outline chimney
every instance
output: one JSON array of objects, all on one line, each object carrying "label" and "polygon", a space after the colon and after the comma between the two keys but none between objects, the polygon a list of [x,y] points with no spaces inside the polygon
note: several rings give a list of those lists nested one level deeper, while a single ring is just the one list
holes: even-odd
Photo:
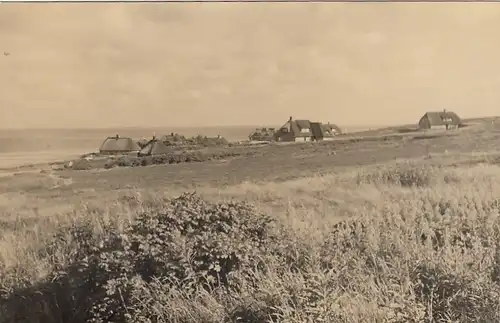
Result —
[{"label": "chimney", "polygon": [[289,121],[292,121],[292,116],[290,116],[289,119]]},{"label": "chimney", "polygon": [[443,113],[446,114],[446,109],[443,109]]}]

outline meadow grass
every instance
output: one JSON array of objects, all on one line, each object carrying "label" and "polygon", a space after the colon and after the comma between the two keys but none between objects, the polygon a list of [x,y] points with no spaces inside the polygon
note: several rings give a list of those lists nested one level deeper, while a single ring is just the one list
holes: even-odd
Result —
[{"label": "meadow grass", "polygon": [[278,183],[245,183],[221,189],[206,187],[191,196],[170,190],[166,193],[132,189],[85,203],[74,209],[54,206],[31,215],[14,210],[4,211],[0,241],[0,317],[2,322],[359,322],[498,322],[500,318],[500,168],[494,165],[442,167],[415,161],[372,166],[339,174],[321,175]]}]

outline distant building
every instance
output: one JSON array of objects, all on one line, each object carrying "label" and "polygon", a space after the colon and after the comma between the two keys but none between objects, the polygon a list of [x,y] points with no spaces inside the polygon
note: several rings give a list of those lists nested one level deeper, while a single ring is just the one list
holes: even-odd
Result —
[{"label": "distant building", "polygon": [[329,121],[328,123],[323,125],[328,128],[329,128],[330,132],[335,136],[339,135],[343,133],[341,129],[341,128],[334,124],[331,124]]},{"label": "distant building", "polygon": [[256,130],[251,133],[248,137],[250,141],[271,141],[275,140],[276,131],[275,128],[257,128]]},{"label": "distant building", "polygon": [[276,133],[275,137],[277,141],[293,142],[312,141],[332,140],[337,135],[342,133],[340,128],[332,123],[324,124],[320,122],[312,122],[309,120],[295,120],[291,117]]},{"label": "distant building", "polygon": [[313,133],[313,139],[317,141],[327,140],[333,140],[335,136],[341,134],[341,131],[339,127],[335,125],[329,123],[327,124],[323,124],[319,122],[311,122],[311,129]]},{"label": "distant building", "polygon": [[159,155],[168,154],[170,151],[169,147],[162,141],[155,138],[151,140],[139,151],[138,156],[144,156]]},{"label": "distant building", "polygon": [[138,152],[140,149],[139,145],[132,139],[128,137],[119,137],[119,135],[114,136],[106,138],[99,149],[100,153],[107,154],[117,154],[134,152]]},{"label": "distant building", "polygon": [[275,136],[277,141],[290,142],[313,141],[313,135],[311,127],[311,122],[308,120],[293,120],[291,116],[288,121],[277,131]]},{"label": "distant building", "polygon": [[461,125],[461,120],[457,114],[451,111],[444,110],[439,112],[429,112],[425,113],[419,121],[419,129],[445,129],[447,130],[456,129]]}]

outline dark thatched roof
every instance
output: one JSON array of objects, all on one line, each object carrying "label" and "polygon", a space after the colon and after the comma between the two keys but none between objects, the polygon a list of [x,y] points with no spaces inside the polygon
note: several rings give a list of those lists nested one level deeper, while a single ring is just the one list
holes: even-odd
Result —
[{"label": "dark thatched roof", "polygon": [[138,151],[141,149],[135,141],[128,137],[123,137],[115,136],[106,138],[99,149],[101,153],[118,153]]},{"label": "dark thatched roof", "polygon": [[141,156],[160,155],[169,153],[170,151],[167,145],[165,145],[163,141],[155,139],[151,140],[140,150],[139,155]]},{"label": "dark thatched roof", "polygon": [[428,112],[422,117],[428,119],[430,124],[434,126],[439,126],[449,124],[455,125],[459,125],[461,124],[461,120],[457,114],[451,111],[441,111],[437,112]]}]

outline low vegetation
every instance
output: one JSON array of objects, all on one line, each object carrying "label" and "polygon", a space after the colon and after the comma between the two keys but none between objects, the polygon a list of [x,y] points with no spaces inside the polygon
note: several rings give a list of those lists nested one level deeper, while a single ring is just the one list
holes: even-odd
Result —
[{"label": "low vegetation", "polygon": [[226,146],[229,144],[228,140],[223,137],[209,137],[198,135],[198,136],[186,139],[186,144],[189,145],[193,145],[205,147],[215,147]]},{"label": "low vegetation", "polygon": [[186,137],[182,135],[176,133],[174,134],[167,135],[160,138],[167,146],[184,146],[207,147],[223,147],[229,144],[228,140],[223,137],[210,137],[199,135],[191,137]]},{"label": "low vegetation", "polygon": [[65,167],[74,170],[87,170],[103,168],[108,169],[116,167],[135,167],[157,165],[203,162],[214,160],[220,160],[238,157],[250,157],[256,155],[259,151],[250,147],[242,148],[235,147],[229,148],[224,148],[210,147],[210,150],[194,149],[189,151],[184,149],[165,154],[148,156],[127,155],[117,156],[109,156],[105,158],[93,155],[94,159],[86,159],[87,156],[82,156],[82,158],[67,163]]},{"label": "low vegetation", "polygon": [[131,192],[112,202],[103,199],[68,214],[53,216],[30,226],[24,218],[16,217],[0,239],[0,316],[4,322],[326,322],[498,322],[500,318],[500,171],[496,165],[463,166],[451,168],[427,165],[422,162],[405,162],[370,167],[337,175],[324,175],[278,183],[245,183],[215,192],[209,188],[199,193],[186,193],[173,197],[155,195],[147,198]]},{"label": "low vegetation", "polygon": [[110,159],[104,164],[104,168],[123,167],[132,167],[156,165],[175,164],[184,163],[203,162],[213,160],[218,160],[237,157],[248,157],[255,153],[254,151],[220,150],[215,151],[190,151],[158,155],[137,157],[133,156],[123,156],[118,158]]}]

